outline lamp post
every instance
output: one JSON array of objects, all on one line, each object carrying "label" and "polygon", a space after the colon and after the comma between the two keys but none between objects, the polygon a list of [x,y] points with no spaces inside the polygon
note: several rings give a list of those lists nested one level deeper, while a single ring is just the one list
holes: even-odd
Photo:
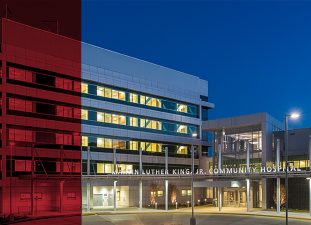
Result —
[{"label": "lamp post", "polygon": [[[191,187],[191,201],[192,211],[192,215],[190,221],[190,225],[196,225],[196,218],[194,216],[194,190],[193,186],[194,180],[194,161],[195,157],[194,152],[194,147],[192,144],[191,148],[191,152],[192,166]],[[191,137],[197,137],[197,134],[195,133],[191,135],[193,136]]]},{"label": "lamp post", "polygon": [[286,206],[285,204],[286,209],[285,213],[286,221],[286,225],[288,225],[288,167],[289,169],[288,160],[288,123],[289,119],[297,119],[301,116],[300,115],[299,113],[293,113],[289,114],[286,114],[284,119],[285,125],[285,139],[284,137],[285,145],[285,168],[286,166],[285,175],[285,184],[286,194],[285,192],[286,200]]}]

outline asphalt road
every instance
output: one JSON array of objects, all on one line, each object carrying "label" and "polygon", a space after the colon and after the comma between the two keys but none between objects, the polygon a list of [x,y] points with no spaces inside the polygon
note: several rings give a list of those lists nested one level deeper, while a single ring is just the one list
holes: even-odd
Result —
[{"label": "asphalt road", "polygon": [[[82,220],[82,225],[189,225],[190,214],[158,214],[142,214],[138,215],[132,214],[103,215],[89,216],[84,216]],[[197,225],[281,225],[285,224],[285,220],[282,218],[272,218],[253,216],[246,216],[224,215],[197,215]],[[35,221],[31,221],[17,224],[21,225],[74,225],[79,224],[77,217],[67,217],[63,218],[55,218]],[[303,220],[298,220],[290,219],[289,222],[290,225],[310,225],[311,221]]]}]

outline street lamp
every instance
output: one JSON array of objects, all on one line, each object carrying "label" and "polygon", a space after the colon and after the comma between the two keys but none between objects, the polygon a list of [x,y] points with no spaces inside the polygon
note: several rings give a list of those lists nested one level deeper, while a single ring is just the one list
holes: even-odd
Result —
[{"label": "street lamp", "polygon": [[[196,225],[196,220],[194,216],[194,190],[193,186],[194,180],[194,157],[195,159],[194,151],[194,147],[192,144],[191,149],[192,166],[192,172],[191,189],[191,200],[192,212],[192,216],[190,220],[190,225]],[[192,136],[192,137],[196,138],[198,136],[197,133],[193,133]]]},{"label": "street lamp", "polygon": [[296,112],[293,112],[293,113],[285,115],[285,121],[284,119],[285,125],[285,161],[285,168],[286,166],[285,175],[285,184],[286,194],[285,192],[286,198],[286,225],[288,225],[288,167],[289,169],[288,160],[288,120],[291,119],[298,119],[300,116],[300,114]]}]

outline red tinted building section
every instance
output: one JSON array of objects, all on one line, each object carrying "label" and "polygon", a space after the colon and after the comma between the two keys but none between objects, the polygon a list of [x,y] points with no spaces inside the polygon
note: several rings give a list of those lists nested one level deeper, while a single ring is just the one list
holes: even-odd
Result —
[{"label": "red tinted building section", "polygon": [[75,224],[80,224],[81,200],[81,96],[80,92],[81,86],[81,45],[80,41],[35,28],[3,18],[1,22],[2,27],[1,50],[0,56],[1,66],[1,77],[0,92],[1,104],[0,119],[1,123],[0,178],[0,214],[2,218],[17,219],[21,217],[53,216],[63,214],[73,214],[78,215]]}]

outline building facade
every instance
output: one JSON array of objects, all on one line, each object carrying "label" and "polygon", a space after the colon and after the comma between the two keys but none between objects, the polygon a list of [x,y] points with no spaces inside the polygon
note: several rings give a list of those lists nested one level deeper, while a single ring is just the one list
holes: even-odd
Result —
[{"label": "building facade", "polygon": [[[140,161],[144,171],[165,169],[165,153],[168,153],[168,170],[191,168],[191,146],[195,146],[196,152],[195,167],[199,168],[199,156],[208,148],[208,141],[202,139],[201,127],[203,118],[207,118],[207,111],[214,106],[208,102],[208,83],[200,78],[171,69],[87,44],[82,44],[82,115],[83,175],[88,178],[83,179],[83,209],[99,209],[113,207],[114,203],[113,179],[100,179],[100,175],[110,174],[116,170],[117,174],[140,169]],[[139,206],[139,185],[137,181],[123,180],[117,180],[117,207],[124,207]],[[150,180],[143,182],[143,206],[158,204],[159,206],[164,204],[165,188],[162,181]],[[189,181],[182,183],[170,182],[170,189],[178,186],[184,192],[175,198],[183,198],[185,203],[189,200],[191,191]]]},{"label": "building facade", "polygon": [[17,216],[37,215],[43,212],[59,213],[70,212],[80,215],[81,209],[81,92],[81,46],[80,42],[58,35],[5,19],[2,19],[1,24],[1,111],[1,143],[0,160],[1,164],[0,195],[0,211],[1,217],[11,217],[10,221]]},{"label": "building facade", "polygon": [[[211,132],[214,140],[214,145],[210,150],[214,156],[208,158],[204,158],[204,162],[201,163],[201,167],[222,169],[231,168],[240,168],[249,169],[254,172],[241,174],[238,176],[221,177],[213,180],[217,184],[206,188],[207,197],[213,197],[221,201],[220,205],[225,207],[229,206],[240,207],[245,207],[249,210],[255,208],[269,209],[274,208],[279,212],[285,203],[285,174],[284,170],[274,171],[274,168],[286,168],[285,163],[285,150],[284,139],[285,135],[282,123],[278,121],[266,113],[259,113],[248,115],[207,121],[203,123],[203,130]],[[309,209],[310,192],[309,182],[306,178],[310,178],[310,156],[311,146],[310,129],[304,129],[290,130],[288,138],[289,166],[289,208],[294,209]],[[230,180],[236,180],[240,185],[221,185]]]}]

